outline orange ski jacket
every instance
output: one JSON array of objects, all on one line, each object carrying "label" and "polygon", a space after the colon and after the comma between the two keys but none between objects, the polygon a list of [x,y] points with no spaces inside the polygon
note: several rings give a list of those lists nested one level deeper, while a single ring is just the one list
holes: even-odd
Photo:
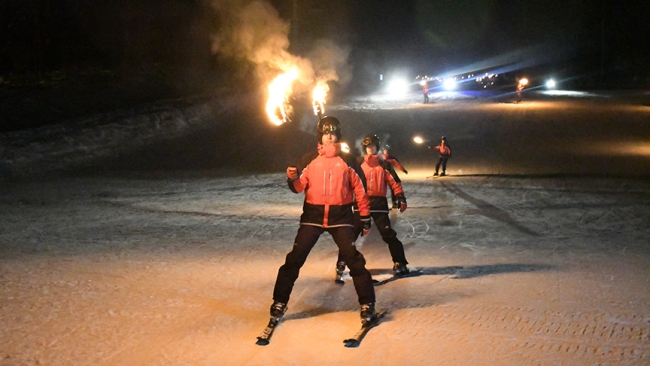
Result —
[{"label": "orange ski jacket", "polygon": [[318,155],[306,165],[297,179],[288,181],[290,189],[295,193],[305,192],[305,199],[303,205],[303,213],[300,220],[301,225],[311,225],[326,228],[345,226],[354,227],[354,218],[352,210],[353,203],[357,203],[361,216],[370,216],[370,204],[361,178],[348,162],[341,157],[340,144],[319,145]]},{"label": "orange ski jacket", "polygon": [[372,197],[386,197],[388,183],[396,196],[404,193],[401,183],[396,181],[389,170],[388,163],[382,160],[376,155],[366,155],[363,162],[360,164],[366,178],[367,190],[368,195]]}]

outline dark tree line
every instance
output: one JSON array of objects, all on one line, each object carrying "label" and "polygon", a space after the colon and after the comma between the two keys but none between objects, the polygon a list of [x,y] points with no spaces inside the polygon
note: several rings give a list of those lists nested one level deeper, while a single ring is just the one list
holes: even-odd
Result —
[{"label": "dark tree line", "polygon": [[153,66],[174,67],[200,62],[209,62],[210,56],[209,36],[211,27],[209,14],[200,1],[183,0],[156,1],[152,0],[2,0],[0,4],[0,75],[44,74],[55,71],[76,68],[144,68]]}]

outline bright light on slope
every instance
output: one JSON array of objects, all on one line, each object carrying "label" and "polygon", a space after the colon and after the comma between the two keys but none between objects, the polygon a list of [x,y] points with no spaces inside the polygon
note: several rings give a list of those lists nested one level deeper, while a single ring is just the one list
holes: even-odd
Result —
[{"label": "bright light on slope", "polygon": [[446,90],[452,90],[456,88],[456,81],[453,79],[449,78],[444,80],[443,85]]},{"label": "bright light on slope", "polygon": [[408,83],[405,79],[401,78],[393,78],[388,84],[388,93],[392,95],[401,95],[405,94],[408,90]]},{"label": "bright light on slope", "polygon": [[554,89],[556,87],[556,83],[553,79],[549,79],[546,83],[546,87],[549,89]]}]

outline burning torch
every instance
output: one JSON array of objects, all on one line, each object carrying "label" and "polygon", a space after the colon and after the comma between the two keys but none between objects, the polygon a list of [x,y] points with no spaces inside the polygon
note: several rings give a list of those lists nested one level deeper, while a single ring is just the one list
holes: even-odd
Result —
[{"label": "burning torch", "polygon": [[528,83],[529,82],[527,78],[522,78],[521,80],[520,78],[517,89],[519,91],[524,89],[524,88]]},{"label": "burning torch", "polygon": [[524,88],[528,83],[528,79],[524,78],[523,78],[521,79],[520,79],[516,89],[517,97],[517,101],[515,102],[520,103],[522,100],[522,92]]},{"label": "burning torch", "polygon": [[291,120],[289,117],[292,111],[291,107],[288,102],[289,97],[292,92],[292,83],[299,77],[298,69],[295,67],[289,71],[276,77],[268,86],[269,96],[266,107],[267,114],[272,123],[278,126]]},{"label": "burning torch", "polygon": [[428,145],[431,141],[432,140],[426,140],[422,137],[420,136],[416,136],[413,138],[413,142],[418,145],[427,145],[427,147],[427,148],[431,148],[433,147],[429,146]]},{"label": "burning torch", "polygon": [[324,106],[326,102],[327,93],[329,92],[329,87],[325,81],[319,81],[314,89],[312,93],[312,104],[315,116],[318,116],[319,120],[322,119],[325,111]]}]

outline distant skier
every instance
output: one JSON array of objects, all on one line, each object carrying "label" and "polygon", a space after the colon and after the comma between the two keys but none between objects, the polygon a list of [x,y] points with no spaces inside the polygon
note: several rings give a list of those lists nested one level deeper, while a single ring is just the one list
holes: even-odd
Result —
[{"label": "distant skier", "polygon": [[[407,263],[402,242],[397,238],[397,234],[392,228],[388,213],[389,213],[386,195],[387,191],[387,185],[391,186],[397,197],[400,212],[404,212],[408,208],[402,185],[394,179],[395,174],[391,164],[385,161],[378,155],[380,144],[378,137],[374,135],[366,136],[362,143],[365,153],[361,165],[366,178],[368,195],[370,199],[370,214],[377,227],[383,239],[388,245],[393,263],[393,274],[401,277],[410,273]],[[347,262],[340,254],[337,263],[337,282],[341,281]],[[362,220],[357,220],[354,241],[361,234],[363,226]],[[359,209],[355,209],[355,214],[357,218],[363,217]]]},{"label": "distant skier", "polygon": [[439,159],[436,165],[435,170],[434,176],[438,176],[439,171],[442,166],[442,172],[440,176],[446,176],[447,161],[451,156],[451,149],[449,145],[445,136],[442,136],[441,142],[439,145],[432,147],[433,146],[428,146],[429,149],[433,149],[439,151]]},{"label": "distant skier", "polygon": [[354,246],[353,238],[355,234],[355,217],[352,208],[355,201],[360,212],[359,221],[365,236],[370,230],[370,204],[360,176],[352,167],[358,165],[349,154],[341,154],[339,141],[341,137],[340,121],[333,117],[327,116],[322,118],[318,124],[320,139],[317,151],[307,156],[308,163],[300,173],[297,167],[291,166],[287,168],[288,186],[295,193],[305,192],[305,198],[299,228],[291,251],[287,254],[285,263],[279,269],[273,293],[273,303],[270,309],[271,321],[279,321],[286,311],[291,292],[300,270],[320,236],[326,231],[330,234],[339,248],[341,259],[348,263],[361,308],[360,312],[362,323],[369,323],[375,315],[375,294],[370,272],[366,269],[364,256]]},{"label": "distant skier", "polygon": [[517,104],[521,102],[522,100],[522,96],[523,90],[528,83],[528,80],[525,78],[521,78],[523,79],[520,79],[516,88],[517,99],[516,102]]},{"label": "distant skier", "polygon": [[426,81],[422,83],[423,88],[424,104],[425,104],[429,103],[429,91],[428,84]]},{"label": "distant skier", "polygon": [[[389,163],[393,166],[394,170],[398,169],[399,170],[408,175],[408,172],[402,165],[395,156],[391,155],[389,151],[390,149],[389,145],[384,145],[382,149],[382,156],[383,160]],[[389,187],[391,192],[391,196],[392,208],[399,209],[397,198],[392,188],[393,187]],[[401,183],[400,177],[395,174],[395,180],[399,183]]]}]

